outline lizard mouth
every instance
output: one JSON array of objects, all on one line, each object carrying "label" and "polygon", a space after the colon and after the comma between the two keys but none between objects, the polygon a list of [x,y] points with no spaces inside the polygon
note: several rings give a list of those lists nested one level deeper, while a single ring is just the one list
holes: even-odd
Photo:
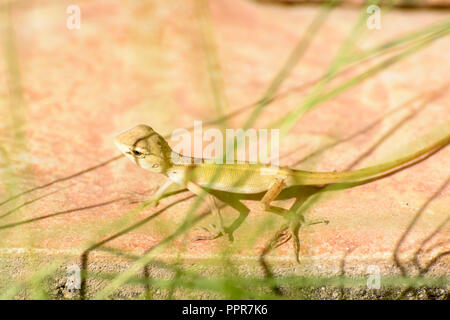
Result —
[{"label": "lizard mouth", "polygon": [[124,154],[130,154],[130,152],[129,148],[125,145],[117,141],[114,141],[114,143],[119,150]]}]

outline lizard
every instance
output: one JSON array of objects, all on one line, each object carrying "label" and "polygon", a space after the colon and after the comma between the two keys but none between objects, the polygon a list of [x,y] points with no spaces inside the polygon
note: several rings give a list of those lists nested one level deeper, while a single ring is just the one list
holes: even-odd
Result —
[{"label": "lizard", "polygon": [[[289,210],[277,207],[271,205],[283,189],[294,186],[323,186],[336,183],[351,183],[371,180],[394,169],[398,169],[414,160],[446,145],[450,142],[450,134],[415,152],[391,161],[361,169],[337,172],[322,172],[304,171],[282,166],[276,167],[264,164],[241,162],[218,164],[212,159],[194,158],[185,156],[173,151],[165,139],[149,126],[140,124],[118,135],[114,140],[115,145],[126,157],[142,168],[152,172],[163,174],[169,179],[152,195],[147,204],[151,206],[156,206],[170,187],[175,184],[185,187],[196,195],[205,197],[213,214],[217,217],[217,229],[210,232],[210,236],[198,237],[197,240],[211,240],[227,234],[231,241],[231,235],[226,232],[221,214],[212,191],[220,191],[228,193],[251,194],[264,193],[259,203],[262,210],[279,214],[287,213]],[[292,225],[288,228],[284,228],[274,240],[272,247],[278,247],[293,237],[295,254],[298,262],[298,228]],[[324,220],[308,224],[314,224],[328,221]]]}]

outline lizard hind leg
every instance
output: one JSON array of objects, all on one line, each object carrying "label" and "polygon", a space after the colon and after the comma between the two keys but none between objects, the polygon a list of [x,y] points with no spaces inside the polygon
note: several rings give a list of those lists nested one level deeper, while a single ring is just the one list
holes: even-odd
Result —
[{"label": "lizard hind leg", "polygon": [[268,190],[261,200],[261,207],[263,210],[283,215],[290,221],[286,224],[281,227],[279,231],[275,234],[274,238],[270,241],[268,245],[264,250],[264,254],[265,254],[278,247],[284,244],[292,239],[293,241],[294,250],[296,262],[299,263],[299,259],[300,243],[298,235],[299,228],[303,221],[303,219],[295,220],[291,218],[290,210],[282,209],[284,208],[275,207],[270,205],[272,201],[276,199],[276,198],[285,186],[285,180],[277,177],[272,183]]},{"label": "lizard hind leg", "polygon": [[294,249],[295,258],[297,263],[300,263],[299,259],[300,253],[300,249],[299,230],[302,225],[309,226],[324,223],[328,225],[329,221],[325,219],[318,219],[306,221],[303,219],[299,221],[295,221],[291,222],[290,228],[290,232],[292,232],[293,245]]},{"label": "lizard hind leg", "polygon": [[301,226],[309,226],[324,223],[328,225],[329,221],[324,219],[320,219],[308,221],[306,221],[302,218],[303,219],[294,220],[288,223],[288,226],[285,228],[284,233],[288,233],[289,237],[289,239],[292,239],[293,243],[293,247],[295,259],[297,263],[300,263],[299,256],[300,258],[300,246],[299,231]]},{"label": "lizard hind leg", "polygon": [[[318,219],[309,221],[305,221],[303,215],[296,215],[292,210],[288,210],[276,207],[270,206],[269,211],[279,214],[282,209],[284,213],[284,217],[288,220],[277,232],[274,237],[269,243],[264,252],[267,253],[274,249],[275,249],[291,240],[292,238],[295,259],[297,263],[300,263],[299,259],[300,253],[300,246],[299,231],[301,226],[309,226],[322,223],[328,224],[330,221],[323,219]],[[275,211],[272,211],[274,207]]]}]

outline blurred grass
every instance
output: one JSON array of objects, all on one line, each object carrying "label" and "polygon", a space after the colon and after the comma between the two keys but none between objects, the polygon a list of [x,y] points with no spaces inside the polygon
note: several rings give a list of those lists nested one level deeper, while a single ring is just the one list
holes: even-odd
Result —
[{"label": "blurred grass", "polygon": [[11,19],[11,6],[8,4],[0,5],[2,51],[8,88],[7,89],[7,98],[0,100],[0,107],[2,111],[1,142],[0,147],[2,182],[6,195],[10,196],[19,192],[23,181],[23,176],[27,176],[27,144],[25,131],[26,125],[26,105],[24,101],[18,57],[14,37],[14,31]]},{"label": "blurred grass", "polygon": [[[120,273],[103,273],[87,272],[89,279],[99,279],[106,280],[106,286],[93,296],[98,299],[108,298],[124,286],[132,284],[141,287],[150,284],[150,288],[160,288],[170,291],[169,297],[174,297],[173,292],[179,288],[185,289],[187,295],[191,291],[205,291],[219,294],[222,298],[235,299],[248,298],[252,299],[281,298],[270,291],[273,285],[297,288],[328,286],[334,287],[349,286],[365,286],[366,278],[353,278],[344,276],[330,277],[297,277],[285,276],[273,278],[240,277],[234,270],[235,266],[229,258],[232,252],[225,247],[218,263],[225,268],[226,277],[206,277],[197,272],[191,272],[182,267],[182,249],[174,264],[164,264],[163,268],[176,271],[173,279],[162,279],[155,277],[144,279],[136,277],[142,270],[156,261],[159,254],[178,237],[184,235],[186,244],[188,230],[199,221],[206,217],[208,213],[197,214],[202,202],[201,196],[195,201],[178,228],[170,235],[143,255],[132,258],[133,262],[129,268]],[[360,17],[332,63],[295,110],[280,117],[272,126],[281,128],[284,137],[305,113],[379,73],[400,61],[426,47],[434,41],[447,35],[450,30],[450,22],[446,21],[418,30],[357,54],[352,53],[353,46],[361,34],[367,14],[363,8]],[[2,165],[9,167],[12,162],[8,154],[26,153],[25,118],[26,111],[21,85],[18,58],[14,42],[14,34],[10,17],[10,4],[2,5],[2,20],[4,24],[4,56],[8,71],[9,97],[9,111],[11,118],[11,125],[7,127],[12,134],[11,139],[0,145],[2,153]],[[229,108],[226,96],[219,58],[215,44],[218,40],[215,35],[207,0],[195,2],[199,35],[202,39],[206,68],[219,126],[226,128],[226,117]],[[273,100],[282,84],[303,56],[323,24],[334,5],[333,0],[323,6],[311,23],[260,99],[254,104],[252,112],[242,127],[249,128],[254,124],[263,110]],[[6,292],[1,294],[1,298],[15,298],[23,289],[29,289],[31,299],[45,299],[53,296],[46,289],[45,281],[54,274],[65,261],[61,258],[29,274],[23,280],[11,285]],[[106,240],[118,237],[154,219],[167,208],[162,209],[147,219],[134,223],[137,217],[147,205],[142,204],[107,226],[93,239],[85,242],[79,249],[91,251],[103,248],[107,241],[98,240],[107,236]],[[449,286],[448,278],[439,279],[423,277],[383,277],[383,286],[394,287]],[[396,50],[396,54],[362,71],[348,80],[344,81],[328,90],[327,85],[348,69],[352,68]],[[21,175],[17,175],[15,171],[7,171],[7,176],[1,178],[9,197],[19,193],[22,188]],[[273,221],[269,217],[255,231],[250,245],[254,244],[262,229],[273,230]],[[114,254],[119,256],[128,254],[117,249]],[[302,210],[307,210],[312,205],[307,205]],[[7,150],[11,147],[15,148],[11,153]],[[312,198],[309,204],[315,203]],[[130,226],[122,229],[125,224]]]}]

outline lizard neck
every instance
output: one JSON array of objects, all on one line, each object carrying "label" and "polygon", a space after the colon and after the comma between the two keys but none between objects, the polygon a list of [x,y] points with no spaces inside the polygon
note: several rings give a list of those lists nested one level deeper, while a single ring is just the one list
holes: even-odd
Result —
[{"label": "lizard neck", "polygon": [[194,158],[188,157],[180,154],[176,152],[172,151],[171,156],[166,167],[165,175],[171,180],[181,185],[186,185],[187,177],[189,170],[194,162]]},{"label": "lizard neck", "polygon": [[176,152],[172,151],[171,154],[170,161],[170,165],[167,167],[180,166],[186,166],[191,164],[194,163],[195,158],[185,156]]}]

